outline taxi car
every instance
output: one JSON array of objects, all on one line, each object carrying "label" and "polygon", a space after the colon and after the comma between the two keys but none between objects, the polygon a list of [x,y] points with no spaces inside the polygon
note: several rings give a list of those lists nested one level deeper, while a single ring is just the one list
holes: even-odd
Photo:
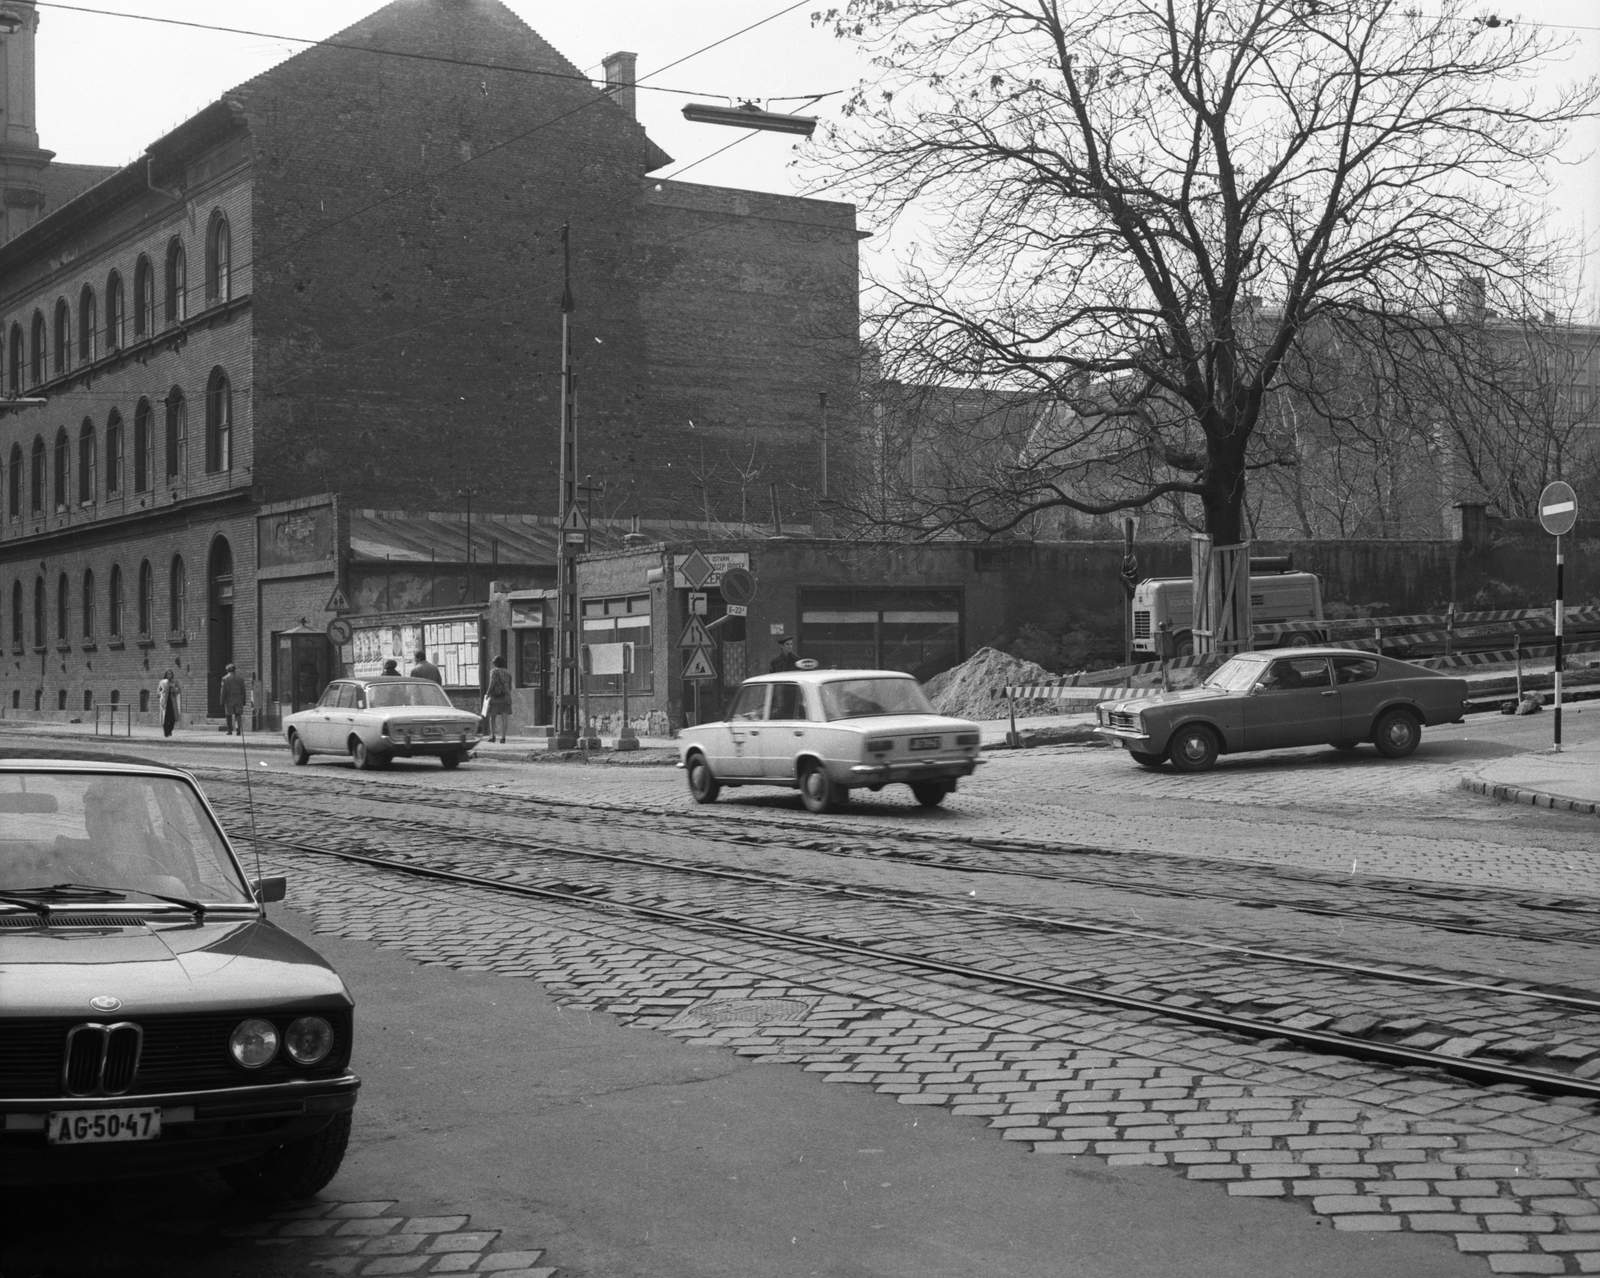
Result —
[{"label": "taxi car", "polygon": [[215,1167],[237,1191],[269,1199],[315,1194],[333,1178],[345,1153],[360,1082],[350,1071],[354,1003],[342,979],[318,954],[265,918],[264,903],[284,898],[284,879],[249,879],[193,777],[174,769],[110,757],[0,757],[0,1185],[42,1185],[142,1177]]},{"label": "taxi car", "polygon": [[1416,751],[1423,726],[1462,722],[1468,690],[1467,681],[1363,650],[1320,646],[1242,653],[1229,658],[1198,688],[1105,701],[1098,706],[1096,734],[1127,750],[1136,763],[1152,768],[1169,761],[1178,771],[1197,772],[1211,768],[1220,754],[1325,744],[1348,751],[1370,741],[1384,757],[1402,758]]},{"label": "taxi car", "polygon": [[805,808],[821,814],[846,805],[852,787],[880,791],[886,784],[907,783],[921,806],[936,806],[982,763],[977,724],[936,714],[913,676],[894,671],[798,669],[745,680],[735,695],[726,719],[683,730],[679,766],[686,770],[690,793],[697,803],[713,803],[724,786],[771,785],[798,789]]},{"label": "taxi car", "polygon": [[284,718],[285,740],[295,764],[304,766],[315,753],[349,755],[357,769],[380,768],[396,757],[434,756],[447,768],[455,768],[479,742],[482,721],[477,714],[455,707],[439,685],[427,679],[392,676],[337,679],[328,685],[317,705]]}]

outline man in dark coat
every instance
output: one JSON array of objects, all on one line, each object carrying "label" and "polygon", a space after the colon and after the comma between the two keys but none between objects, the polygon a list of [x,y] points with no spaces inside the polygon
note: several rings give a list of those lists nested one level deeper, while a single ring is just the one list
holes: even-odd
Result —
[{"label": "man in dark coat", "polygon": [[428,679],[442,686],[443,681],[442,674],[437,666],[428,660],[425,649],[419,648],[415,653],[415,664],[410,673],[410,677]]},{"label": "man in dark coat", "polygon": [[795,652],[793,637],[783,636],[778,639],[779,651],[769,664],[769,673],[779,673],[795,669],[799,663]]},{"label": "man in dark coat", "polygon": [[221,705],[227,720],[226,731],[232,736],[236,728],[242,736],[243,730],[242,719],[247,697],[247,688],[245,680],[237,673],[234,665],[230,663],[226,667],[221,683]]}]

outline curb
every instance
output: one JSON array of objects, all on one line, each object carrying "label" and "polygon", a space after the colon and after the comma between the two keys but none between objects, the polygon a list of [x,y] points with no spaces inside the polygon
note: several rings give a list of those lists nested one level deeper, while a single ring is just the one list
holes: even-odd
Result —
[{"label": "curb", "polygon": [[1593,815],[1600,811],[1600,803],[1570,798],[1543,791],[1529,790],[1470,777],[1463,777],[1459,783],[1460,788],[1469,792],[1502,801],[1531,806]]}]

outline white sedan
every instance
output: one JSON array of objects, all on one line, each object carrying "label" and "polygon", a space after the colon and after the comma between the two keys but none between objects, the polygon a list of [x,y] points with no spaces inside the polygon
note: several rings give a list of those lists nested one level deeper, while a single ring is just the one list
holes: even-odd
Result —
[{"label": "white sedan", "polygon": [[284,722],[285,738],[295,764],[304,766],[313,754],[347,754],[359,769],[382,767],[395,757],[436,756],[445,768],[455,768],[479,742],[481,721],[477,714],[454,707],[441,687],[429,680],[389,676],[385,677],[339,679],[329,684],[317,706],[288,716]]},{"label": "white sedan", "polygon": [[805,808],[818,814],[846,805],[852,787],[878,791],[890,783],[908,783],[920,805],[934,807],[981,763],[979,729],[974,722],[936,715],[914,677],[884,670],[796,670],[749,679],[739,688],[726,719],[683,730],[679,766],[686,769],[690,792],[697,803],[713,803],[723,786],[768,785],[799,789]]}]

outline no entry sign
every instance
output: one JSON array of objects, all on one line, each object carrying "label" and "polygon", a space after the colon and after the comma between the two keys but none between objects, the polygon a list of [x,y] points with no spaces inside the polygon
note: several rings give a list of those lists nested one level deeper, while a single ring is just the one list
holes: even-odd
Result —
[{"label": "no entry sign", "polygon": [[1577,518],[1575,493],[1571,486],[1560,480],[1546,485],[1539,499],[1539,517],[1542,526],[1547,533],[1558,536],[1568,534],[1574,526]]}]

